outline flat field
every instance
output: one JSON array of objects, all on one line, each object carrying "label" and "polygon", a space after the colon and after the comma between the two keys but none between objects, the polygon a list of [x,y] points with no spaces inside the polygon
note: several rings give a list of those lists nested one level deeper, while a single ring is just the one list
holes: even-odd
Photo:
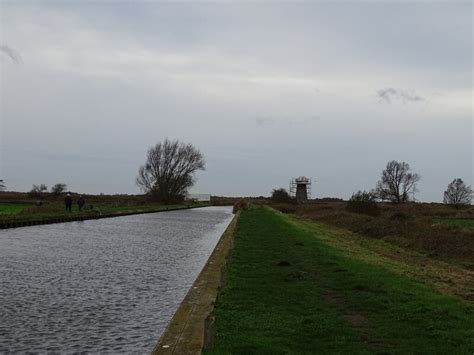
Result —
[{"label": "flat field", "polygon": [[[108,216],[124,213],[149,212],[186,207],[184,204],[168,205],[161,204],[144,200],[137,200],[117,199],[101,200],[87,199],[81,212],[74,202],[72,206],[72,212],[66,212],[64,202],[60,199],[50,200],[44,200],[42,204],[38,206],[33,201],[5,202],[0,202],[0,223],[18,222],[68,218],[69,217],[101,215]],[[197,203],[192,205],[198,205]]]},{"label": "flat field", "polygon": [[208,353],[257,354],[311,353],[370,354],[404,354],[408,353],[439,354],[472,354],[474,347],[474,271],[430,257],[411,249],[405,249],[391,242],[361,235],[296,216],[283,214],[267,207],[252,207],[242,212],[236,227],[234,249],[226,268],[225,284],[218,296],[215,307],[215,333],[214,346]]},{"label": "flat field", "polygon": [[404,248],[417,251],[429,258],[433,258],[460,265],[474,271],[474,218],[474,206],[461,209],[455,209],[442,204],[410,203],[397,205],[391,204],[377,204],[378,213],[374,215],[369,215],[362,213],[354,213],[347,209],[347,203],[310,203],[302,205],[273,205],[283,212],[302,217],[321,223],[353,232],[377,240],[383,240]]},{"label": "flat field", "polygon": [[0,216],[10,216],[18,214],[23,210],[29,208],[33,206],[33,204],[27,203],[18,203],[4,202],[0,202]]}]

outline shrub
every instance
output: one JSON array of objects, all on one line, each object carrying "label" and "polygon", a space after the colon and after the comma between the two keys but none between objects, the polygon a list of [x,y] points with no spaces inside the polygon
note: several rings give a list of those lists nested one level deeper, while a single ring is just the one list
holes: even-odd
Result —
[{"label": "shrub", "polygon": [[380,215],[380,210],[376,202],[374,193],[365,191],[359,191],[354,193],[348,202],[346,207],[349,212],[364,214],[374,216]]},{"label": "shrub", "polygon": [[238,212],[240,210],[244,210],[248,208],[249,207],[249,203],[244,199],[242,199],[240,200],[234,204],[233,208],[233,212],[234,214]]},{"label": "shrub", "polygon": [[278,189],[274,189],[272,192],[272,201],[278,203],[289,203],[291,200],[289,193],[284,188],[280,188]]}]

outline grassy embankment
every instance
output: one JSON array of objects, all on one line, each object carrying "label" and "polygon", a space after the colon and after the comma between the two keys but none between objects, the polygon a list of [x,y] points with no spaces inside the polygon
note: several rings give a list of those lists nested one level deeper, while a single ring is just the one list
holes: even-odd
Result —
[{"label": "grassy embankment", "polygon": [[[77,210],[79,209],[74,204],[71,213],[65,211],[64,201],[45,201],[42,206],[37,206],[33,203],[23,202],[18,203],[14,202],[0,202],[0,223],[38,221],[54,219],[65,219],[77,217],[90,217],[99,215],[104,216],[111,216],[129,213],[138,213],[160,211],[170,209],[186,208],[188,205],[183,204],[171,205],[166,205],[150,202],[132,203],[121,201],[114,202],[110,201],[95,203],[86,203],[82,211]],[[200,206],[200,204],[196,203],[191,206]],[[92,205],[95,209],[90,209]]]},{"label": "grassy embankment", "polygon": [[472,354],[474,347],[474,305],[467,300],[474,294],[474,275],[471,271],[403,249],[391,243],[342,231],[293,216],[284,215],[265,207],[253,207],[242,212],[236,228],[234,250],[226,270],[226,283],[218,297],[214,313],[216,319],[215,343],[211,353],[344,353],[357,354],[381,353]]},{"label": "grassy embankment", "polygon": [[16,203],[4,202],[0,202],[0,216],[2,217],[15,215],[19,214],[23,210],[29,208],[33,206],[33,204],[29,203]]},{"label": "grassy embankment", "polygon": [[375,216],[352,212],[348,211],[345,203],[315,203],[317,204],[291,205],[275,205],[276,209],[319,222],[369,237],[375,240],[384,240],[398,246],[419,251],[428,257],[449,262],[474,270],[474,229],[468,228],[474,224],[474,207],[469,207],[462,209],[456,209],[440,204],[409,203],[405,204],[378,204],[379,214]]}]

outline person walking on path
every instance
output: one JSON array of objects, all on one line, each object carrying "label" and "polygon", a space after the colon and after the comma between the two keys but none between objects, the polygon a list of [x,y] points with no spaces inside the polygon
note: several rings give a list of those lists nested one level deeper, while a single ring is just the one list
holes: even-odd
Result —
[{"label": "person walking on path", "polygon": [[72,199],[70,193],[67,193],[66,197],[65,198],[65,207],[66,211],[72,212]]},{"label": "person walking on path", "polygon": [[82,209],[85,203],[85,200],[83,196],[81,195],[80,195],[77,201],[77,206],[78,204],[79,211],[82,211]]}]

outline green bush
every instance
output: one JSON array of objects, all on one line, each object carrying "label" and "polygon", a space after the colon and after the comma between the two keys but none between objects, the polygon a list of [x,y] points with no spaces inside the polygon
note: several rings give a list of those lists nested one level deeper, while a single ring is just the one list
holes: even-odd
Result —
[{"label": "green bush", "polygon": [[278,188],[280,189],[275,189],[272,191],[272,195],[271,198],[273,202],[278,203],[290,203],[291,199],[290,195],[289,194],[286,189],[282,188]]}]

